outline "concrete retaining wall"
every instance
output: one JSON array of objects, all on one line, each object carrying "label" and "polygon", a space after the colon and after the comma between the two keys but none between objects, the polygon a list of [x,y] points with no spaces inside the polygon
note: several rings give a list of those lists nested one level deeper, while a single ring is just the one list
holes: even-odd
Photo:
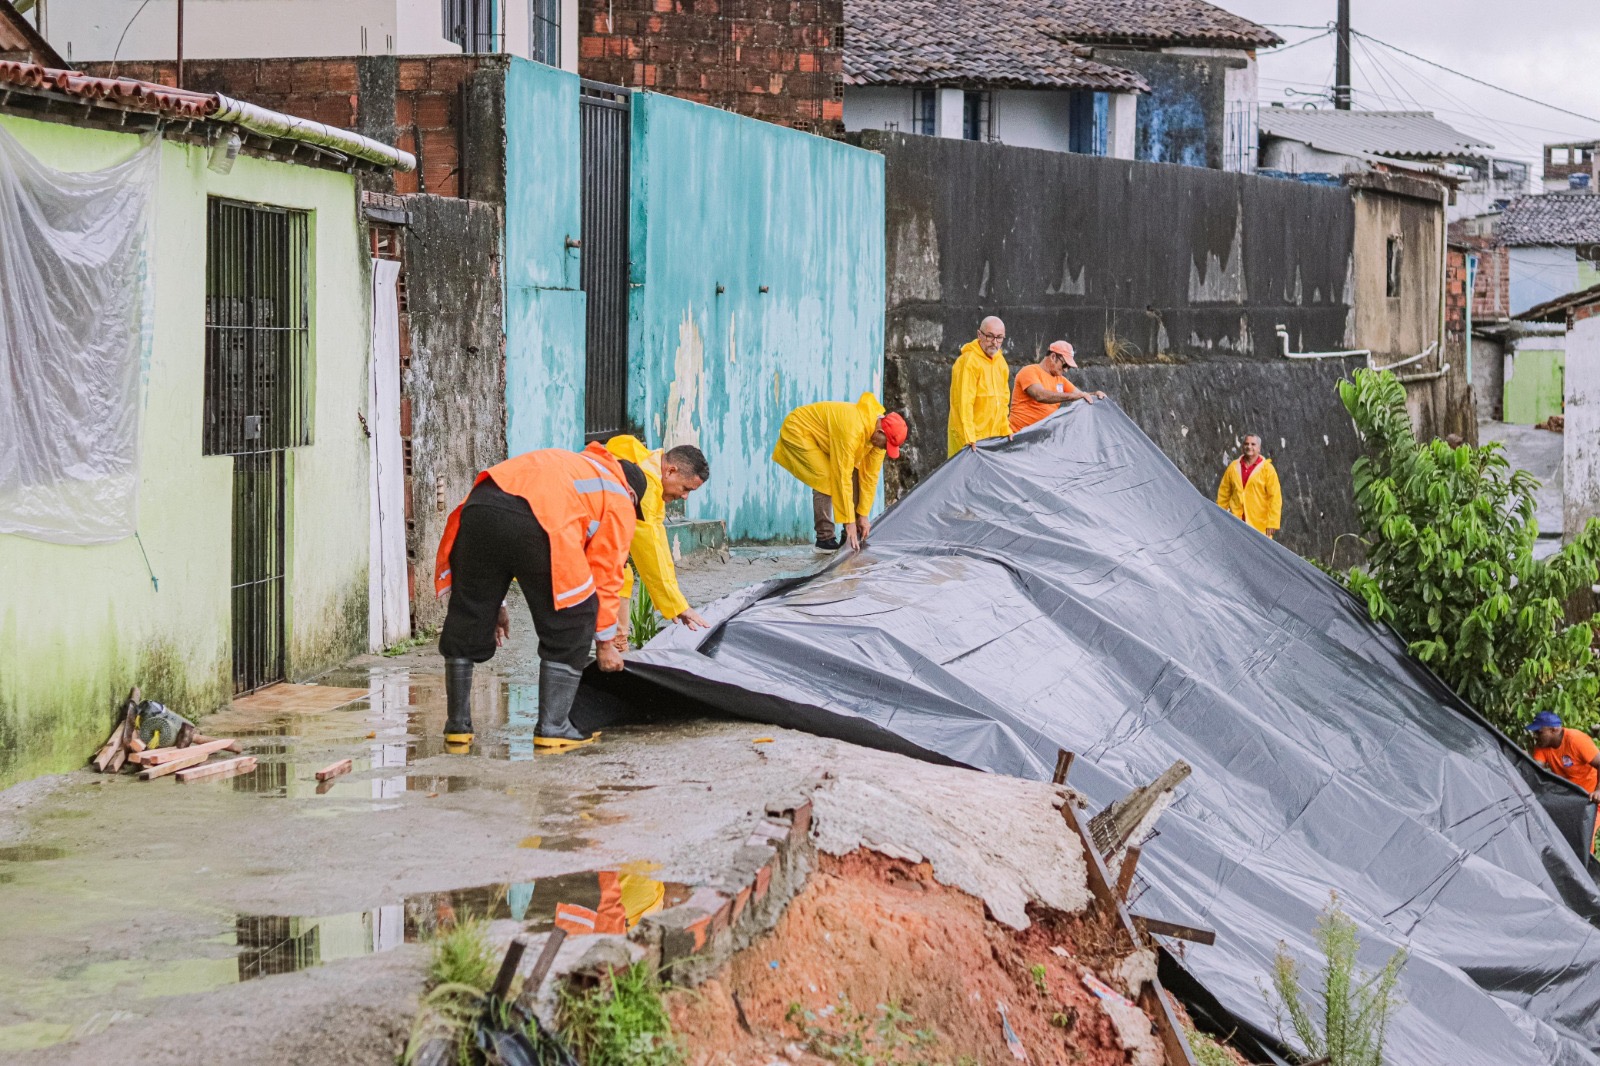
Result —
[{"label": "concrete retaining wall", "polygon": [[1274,328],[1283,323],[1295,352],[1345,349],[1353,326],[1351,306],[1354,212],[1347,190],[1214,171],[876,132],[860,139],[886,156],[888,285],[886,318],[885,403],[906,413],[912,429],[906,460],[892,466],[891,486],[903,492],[944,460],[950,365],[986,313],[1006,320],[1011,371],[1038,360],[1052,339],[1074,342],[1082,370],[1073,380],[1112,393],[1203,493],[1214,494],[1221,472],[1246,432],[1260,432],[1286,486],[1283,543],[1297,551],[1327,558],[1338,534],[1355,529],[1349,475],[1360,445],[1335,391],[1345,361],[1284,360]]}]

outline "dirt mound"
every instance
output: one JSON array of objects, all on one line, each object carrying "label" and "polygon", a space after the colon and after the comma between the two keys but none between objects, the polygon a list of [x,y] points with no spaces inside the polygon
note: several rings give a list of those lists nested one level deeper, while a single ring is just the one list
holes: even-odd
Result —
[{"label": "dirt mound", "polygon": [[859,849],[843,857],[819,856],[818,869],[770,933],[733,958],[711,981],[668,997],[676,1028],[685,1038],[694,1066],[766,1066],[777,1057],[800,1062],[857,1061],[875,1053],[878,1062],[1001,1063],[1014,1060],[1006,1038],[1006,1021],[1032,1064],[1125,1066],[1131,1059],[1104,1005],[1123,1010],[1120,987],[1091,991],[1095,976],[1114,986],[1115,961],[1131,947],[1097,916],[1030,912],[1034,924],[1019,933],[989,918],[981,901],[935,881],[931,868]]}]

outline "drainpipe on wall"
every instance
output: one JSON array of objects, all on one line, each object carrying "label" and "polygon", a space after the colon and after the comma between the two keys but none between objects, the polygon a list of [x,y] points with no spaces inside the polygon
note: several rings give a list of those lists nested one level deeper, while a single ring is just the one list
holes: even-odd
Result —
[{"label": "drainpipe on wall", "polygon": [[1370,358],[1371,350],[1364,349],[1318,352],[1302,352],[1298,353],[1290,351],[1290,339],[1286,324],[1276,324],[1275,331],[1281,344],[1281,353],[1285,358],[1294,359],[1311,359],[1340,358],[1354,356],[1365,356]]},{"label": "drainpipe on wall", "polygon": [[1473,373],[1472,335],[1473,307],[1475,296],[1475,282],[1479,261],[1476,255],[1469,254],[1466,258],[1467,266],[1467,287],[1465,313],[1465,363],[1467,382],[1471,385]]}]

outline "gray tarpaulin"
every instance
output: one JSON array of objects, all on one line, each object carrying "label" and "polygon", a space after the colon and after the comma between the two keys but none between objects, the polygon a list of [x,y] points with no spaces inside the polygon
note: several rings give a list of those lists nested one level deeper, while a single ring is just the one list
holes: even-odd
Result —
[{"label": "gray tarpaulin", "polygon": [[1114,404],[1076,405],[1015,437],[952,459],[879,521],[868,548],[809,579],[770,586],[719,606],[709,635],[674,627],[629,661],[633,674],[726,712],[1018,776],[1048,780],[1059,748],[1079,753],[1070,781],[1102,807],[1182,758],[1195,769],[1144,851],[1138,912],[1218,932],[1215,947],[1187,945],[1182,965],[1237,1018],[1269,1034],[1274,1020],[1262,993],[1280,940],[1315,974],[1314,928],[1332,890],[1363,932],[1363,962],[1374,969],[1398,946],[1411,951],[1389,1037],[1390,1063],[1504,1066],[1600,1063],[1600,898],[1573,844],[1593,814],[1578,790],[1544,773],[1407,656],[1402,643],[1322,573],[1205,500]]},{"label": "gray tarpaulin", "polygon": [[93,172],[67,172],[46,167],[0,126],[0,531],[66,544],[108,543],[134,534],[136,521],[141,341],[149,273],[144,252],[160,160],[160,143],[152,139],[121,163]]}]

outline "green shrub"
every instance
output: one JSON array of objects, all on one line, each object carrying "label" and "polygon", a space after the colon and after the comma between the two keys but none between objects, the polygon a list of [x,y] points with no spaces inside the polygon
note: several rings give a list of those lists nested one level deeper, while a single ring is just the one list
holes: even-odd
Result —
[{"label": "green shrub", "polygon": [[1540,711],[1558,712],[1569,726],[1588,729],[1600,719],[1600,672],[1591,648],[1591,626],[1566,624],[1565,601],[1595,583],[1600,555],[1600,522],[1590,520],[1567,547],[1544,561],[1532,558],[1537,534],[1532,493],[1539,483],[1525,471],[1512,471],[1498,444],[1451,447],[1443,441],[1417,442],[1406,408],[1404,387],[1391,373],[1360,370],[1340,387],[1341,398],[1365,440],[1367,454],[1353,465],[1355,500],[1368,555],[1365,568],[1352,568],[1341,580],[1365,602],[1372,619],[1390,623],[1417,657],[1489,720],[1514,737]]}]

